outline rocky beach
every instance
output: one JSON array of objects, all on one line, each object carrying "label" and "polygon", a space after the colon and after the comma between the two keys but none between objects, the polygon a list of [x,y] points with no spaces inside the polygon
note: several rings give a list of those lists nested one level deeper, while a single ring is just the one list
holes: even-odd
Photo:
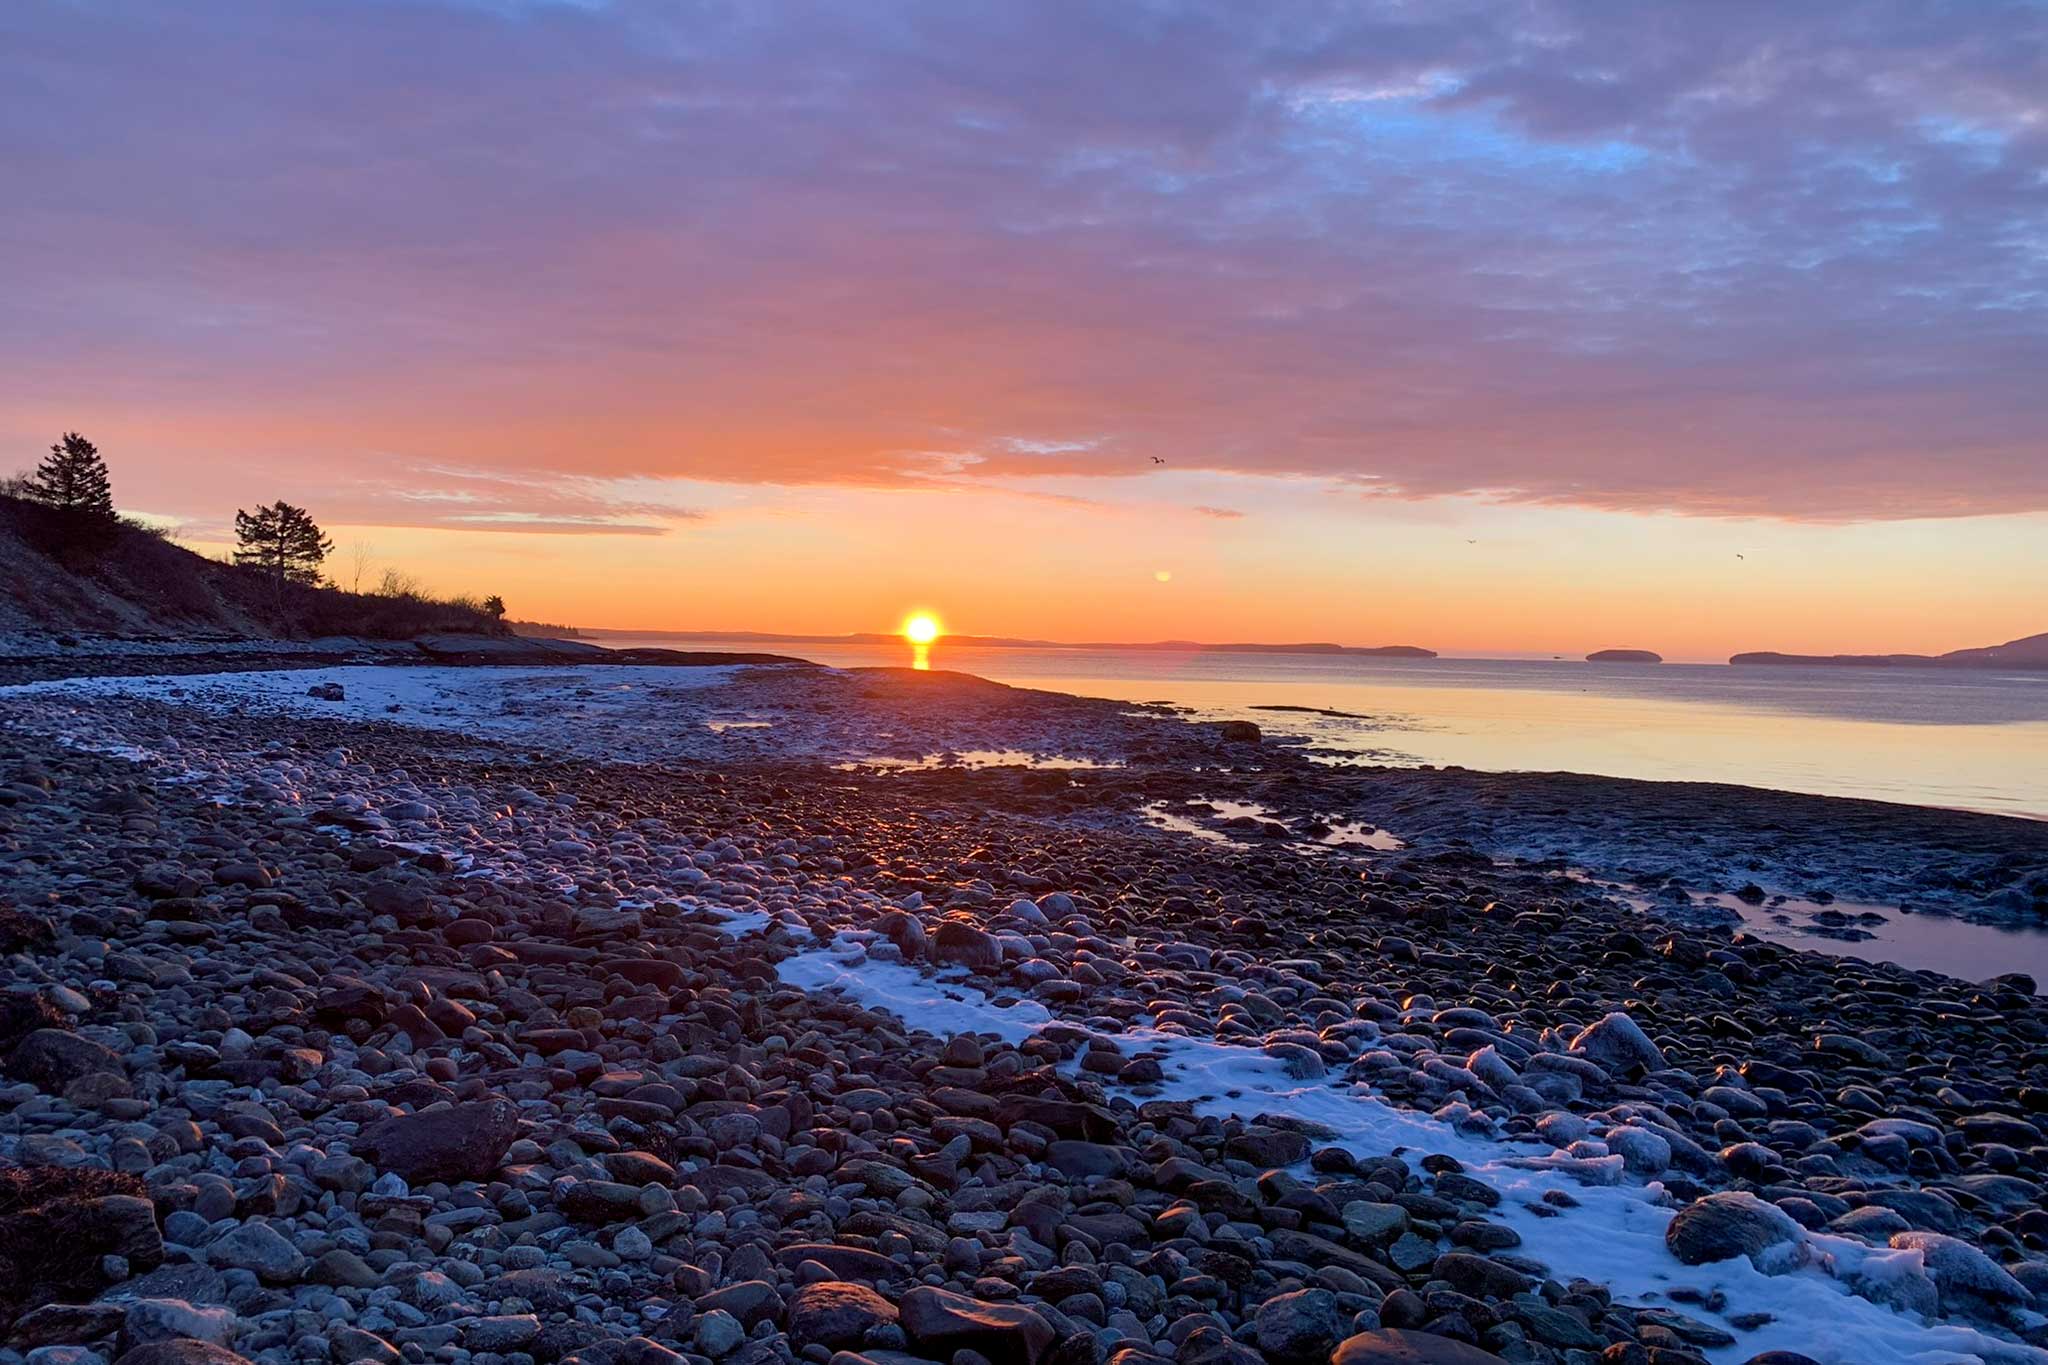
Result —
[{"label": "rocky beach", "polygon": [[1873,900],[1964,920],[2038,925],[2048,898],[2048,827],[2037,822],[1688,784],[1332,766],[1244,726],[933,673],[733,662],[493,665],[190,651],[175,668],[87,657],[66,668],[18,657],[0,688],[0,1335],[0,1365],[231,1365],[235,1361],[794,1365],[1358,1365],[2048,1362],[2048,1003],[2023,971],[1974,981],[1774,944],[1703,902]]}]

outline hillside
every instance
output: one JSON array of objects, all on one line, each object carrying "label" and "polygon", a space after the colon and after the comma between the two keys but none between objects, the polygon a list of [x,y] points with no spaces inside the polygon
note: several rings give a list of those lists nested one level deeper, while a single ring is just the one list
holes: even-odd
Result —
[{"label": "hillside", "polygon": [[1912,654],[1856,655],[1804,655],[1773,652],[1756,652],[1733,655],[1729,662],[1734,665],[1797,666],[1978,668],[1983,669],[2032,670],[2048,669],[2048,632],[2010,641],[2000,645],[1958,650],[1935,656]]},{"label": "hillside", "polygon": [[408,639],[427,633],[499,635],[504,629],[473,605],[407,596],[376,596],[288,584],[280,594],[260,572],[212,561],[147,530],[123,523],[90,552],[71,547],[62,515],[35,503],[0,495],[0,633],[105,634],[142,637],[223,636],[253,639],[352,636],[375,639]]},{"label": "hillside", "polygon": [[2048,668],[2048,632],[1994,646],[1953,651],[1942,656],[1936,661],[1947,665],[2016,668]]}]

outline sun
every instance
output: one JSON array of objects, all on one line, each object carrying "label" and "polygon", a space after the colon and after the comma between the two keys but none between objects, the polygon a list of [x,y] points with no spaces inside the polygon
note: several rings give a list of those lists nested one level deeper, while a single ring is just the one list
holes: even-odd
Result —
[{"label": "sun", "polygon": [[905,638],[914,645],[930,645],[938,639],[942,632],[940,623],[933,615],[923,612],[913,613],[905,622],[902,631]]}]

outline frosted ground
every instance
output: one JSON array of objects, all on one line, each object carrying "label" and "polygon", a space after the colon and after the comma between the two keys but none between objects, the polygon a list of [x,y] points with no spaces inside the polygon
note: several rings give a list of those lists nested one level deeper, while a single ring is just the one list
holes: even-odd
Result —
[{"label": "frosted ground", "polygon": [[[1052,726],[1003,706],[1008,689],[952,675],[880,675],[850,701],[842,673],[800,665],[696,668],[655,666],[551,667],[370,666],[200,674],[75,678],[28,684],[5,691],[45,697],[57,709],[74,699],[121,697],[277,716],[392,723],[613,761],[815,759],[920,763],[963,750],[1031,758],[1114,762],[1134,737],[1154,727],[1110,705],[1073,700],[1072,715]],[[933,691],[943,691],[947,706],[927,704]],[[1083,750],[1063,755],[1059,743]]]}]

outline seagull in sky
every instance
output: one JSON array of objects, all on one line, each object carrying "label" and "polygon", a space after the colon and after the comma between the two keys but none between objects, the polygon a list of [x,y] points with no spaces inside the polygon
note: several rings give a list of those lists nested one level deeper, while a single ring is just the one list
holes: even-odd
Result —
[{"label": "seagull in sky", "polygon": [[1165,462],[1163,458],[1155,455],[1150,457],[1153,463],[1156,464],[1163,465]]}]

